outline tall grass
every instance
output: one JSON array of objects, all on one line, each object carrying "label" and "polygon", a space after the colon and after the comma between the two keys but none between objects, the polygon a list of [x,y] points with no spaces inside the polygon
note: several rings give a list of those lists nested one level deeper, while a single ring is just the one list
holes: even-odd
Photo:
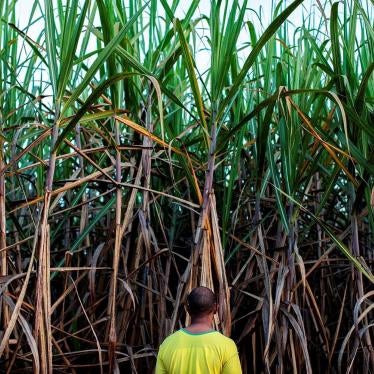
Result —
[{"label": "tall grass", "polygon": [[[210,286],[219,295],[220,306],[215,327],[237,341],[244,372],[373,372],[373,257],[374,201],[373,176],[374,38],[372,1],[319,2],[311,9],[304,8],[302,19],[290,21],[293,13],[303,7],[303,0],[274,3],[270,25],[263,25],[261,12],[245,0],[211,1],[210,14],[202,14],[199,1],[190,0],[187,6],[178,1],[35,0],[25,28],[20,29],[16,1],[0,2],[0,214],[0,306],[1,367],[4,372],[152,372],[159,342],[186,322],[184,303],[187,292],[198,284]],[[185,16],[176,18],[183,6]]]}]

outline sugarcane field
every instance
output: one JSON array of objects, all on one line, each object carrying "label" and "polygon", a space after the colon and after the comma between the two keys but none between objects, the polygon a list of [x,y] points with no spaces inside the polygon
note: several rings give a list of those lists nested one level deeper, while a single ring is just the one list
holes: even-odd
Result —
[{"label": "sugarcane field", "polygon": [[0,0],[0,374],[26,373],[173,374],[374,374],[374,0]]}]

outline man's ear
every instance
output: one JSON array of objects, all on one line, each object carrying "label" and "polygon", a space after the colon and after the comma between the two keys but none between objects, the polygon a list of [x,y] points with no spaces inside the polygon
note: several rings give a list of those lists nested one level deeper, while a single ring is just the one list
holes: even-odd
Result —
[{"label": "man's ear", "polygon": [[216,314],[218,310],[218,306],[217,303],[214,303],[212,311],[214,315],[215,314]]}]

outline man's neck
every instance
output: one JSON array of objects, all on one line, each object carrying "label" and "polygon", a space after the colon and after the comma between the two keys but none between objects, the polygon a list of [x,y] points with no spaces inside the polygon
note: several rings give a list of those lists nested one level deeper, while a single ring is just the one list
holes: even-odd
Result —
[{"label": "man's neck", "polygon": [[188,331],[194,333],[206,332],[212,329],[212,318],[209,316],[205,316],[203,317],[196,317],[191,319],[191,324],[185,329]]}]

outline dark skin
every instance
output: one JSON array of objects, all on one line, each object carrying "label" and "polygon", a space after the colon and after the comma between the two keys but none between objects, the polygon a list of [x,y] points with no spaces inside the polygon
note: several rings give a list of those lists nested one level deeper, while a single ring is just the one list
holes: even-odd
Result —
[{"label": "dark skin", "polygon": [[212,329],[214,314],[216,314],[217,310],[217,306],[215,303],[214,305],[210,312],[209,312],[202,314],[191,314],[191,313],[187,307],[187,310],[191,317],[191,323],[188,327],[184,328],[189,332],[194,333],[200,333],[208,331]]}]

